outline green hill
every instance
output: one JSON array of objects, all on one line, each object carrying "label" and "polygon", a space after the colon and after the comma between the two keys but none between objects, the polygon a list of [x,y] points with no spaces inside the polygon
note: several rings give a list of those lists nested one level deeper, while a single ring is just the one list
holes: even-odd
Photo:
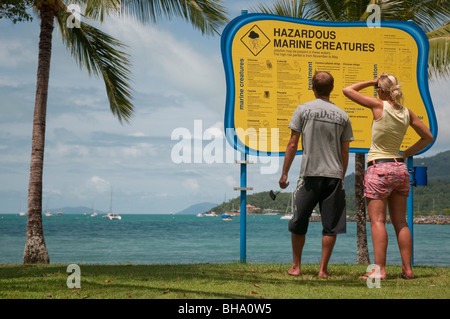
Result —
[{"label": "green hill", "polygon": [[[431,157],[420,157],[414,158],[414,166],[427,166],[428,186],[416,186],[413,191],[414,201],[414,215],[450,215],[450,197],[448,194],[450,190],[450,165],[447,164],[450,162],[450,151],[446,151]],[[247,195],[247,203],[261,209],[254,212],[263,214],[265,209],[276,210],[283,214],[286,210],[291,194],[283,192],[279,193],[274,202],[269,195],[269,191]],[[355,209],[355,203],[354,186],[355,176],[354,173],[347,175],[344,181],[346,191],[347,203],[347,214],[352,215]],[[240,198],[238,197],[227,202],[223,208],[223,204],[212,208],[212,211],[220,212],[224,211],[229,212],[233,209],[239,209],[240,205]]]}]

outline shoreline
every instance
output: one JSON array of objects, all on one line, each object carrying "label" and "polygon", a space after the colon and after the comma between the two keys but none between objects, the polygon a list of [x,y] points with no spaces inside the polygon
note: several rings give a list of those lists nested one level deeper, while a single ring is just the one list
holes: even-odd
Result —
[{"label": "shoreline", "polygon": [[[446,225],[450,225],[450,216],[440,215],[426,216],[420,215],[418,216],[414,216],[414,224],[427,224]],[[321,221],[321,217],[320,215],[318,216],[311,216],[309,220],[311,222],[319,222]],[[349,222],[356,222],[356,215],[347,215],[346,221]],[[389,214],[386,217],[386,223],[391,223]],[[368,216],[366,218],[366,222],[370,222],[370,220]],[[272,215],[283,216],[283,214],[274,214]],[[262,215],[260,214],[246,214],[249,215]],[[235,215],[238,216],[240,215]]]},{"label": "shoreline", "polygon": [[438,215],[436,216],[415,216],[414,219],[414,224],[430,224],[445,225],[449,225],[450,223],[450,216]]},{"label": "shoreline", "polygon": [[[446,225],[450,225],[450,216],[438,215],[434,216],[414,216],[414,220],[413,223],[416,224],[425,224]],[[354,215],[352,216],[347,216],[347,221],[350,222],[356,222],[356,216]],[[389,214],[386,218],[386,223],[391,223]],[[310,222],[311,221],[320,221],[320,216],[315,218],[317,220],[313,220],[311,216]],[[367,218],[367,222],[371,222],[368,216]]]}]

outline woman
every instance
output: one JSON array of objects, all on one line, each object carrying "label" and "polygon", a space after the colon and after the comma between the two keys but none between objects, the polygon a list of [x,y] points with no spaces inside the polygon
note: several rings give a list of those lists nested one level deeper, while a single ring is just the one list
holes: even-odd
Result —
[{"label": "woman", "polygon": [[[383,73],[377,78],[370,81],[359,82],[343,89],[344,95],[353,101],[372,110],[373,115],[371,148],[368,154],[368,167],[364,178],[365,194],[372,232],[372,238],[374,250],[375,264],[379,266],[379,273],[367,273],[359,278],[377,278],[384,279],[386,275],[386,254],[388,237],[385,225],[387,206],[395,230],[402,261],[402,277],[406,279],[414,278],[411,265],[412,253],[412,237],[406,220],[407,200],[410,188],[409,172],[405,163],[406,158],[413,155],[423,149],[432,142],[434,138],[429,130],[418,118],[413,112],[402,105],[403,99],[401,88],[395,76]],[[408,126],[412,127],[420,137],[420,140],[400,154],[400,147]],[[370,86],[375,86],[379,99],[362,94],[358,91]]]}]

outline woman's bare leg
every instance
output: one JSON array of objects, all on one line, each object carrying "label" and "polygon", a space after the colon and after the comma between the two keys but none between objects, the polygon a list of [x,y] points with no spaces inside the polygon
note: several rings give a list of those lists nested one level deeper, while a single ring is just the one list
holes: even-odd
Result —
[{"label": "woman's bare leg", "polygon": [[[370,219],[371,229],[372,235],[372,239],[374,251],[375,264],[380,267],[380,271],[379,275],[381,279],[386,278],[386,254],[388,242],[388,236],[385,225],[386,221],[386,213],[387,199],[371,199],[367,198],[367,207]],[[368,276],[369,274],[365,274]]]},{"label": "woman's bare leg", "polygon": [[395,191],[391,195],[388,200],[388,204],[390,217],[396,233],[399,248],[402,261],[402,276],[409,278],[413,278],[413,273],[411,264],[412,256],[412,239],[409,227],[408,226],[406,218],[407,202],[407,197]]}]

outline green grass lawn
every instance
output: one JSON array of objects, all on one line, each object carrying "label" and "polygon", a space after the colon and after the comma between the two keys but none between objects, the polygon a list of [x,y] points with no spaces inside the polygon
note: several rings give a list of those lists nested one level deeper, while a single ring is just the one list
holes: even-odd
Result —
[{"label": "green grass lawn", "polygon": [[387,266],[388,279],[381,281],[381,288],[368,288],[366,281],[357,278],[366,271],[367,265],[350,265],[332,264],[328,266],[332,277],[325,279],[318,278],[318,265],[308,264],[302,266],[303,276],[293,277],[287,274],[288,264],[254,264],[226,263],[221,264],[139,265],[80,265],[81,275],[81,288],[68,288],[67,283],[68,276],[67,265],[16,265],[10,264],[0,265],[0,299],[7,299],[222,299],[375,299],[450,299],[449,267],[414,267],[416,279],[410,280],[401,279],[401,266]]}]

